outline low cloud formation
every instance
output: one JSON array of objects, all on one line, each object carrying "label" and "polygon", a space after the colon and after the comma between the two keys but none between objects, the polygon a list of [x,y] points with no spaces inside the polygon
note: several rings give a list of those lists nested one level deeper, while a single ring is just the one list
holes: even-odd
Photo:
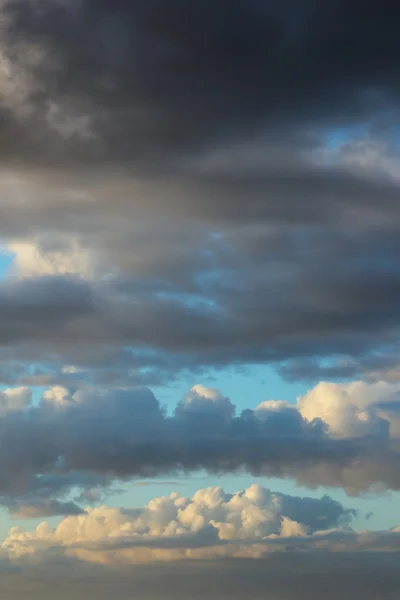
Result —
[{"label": "low cloud formation", "polygon": [[149,389],[103,391],[91,387],[73,392],[59,387],[46,390],[39,404],[21,405],[18,398],[28,396],[27,391],[8,392],[16,401],[4,409],[0,421],[0,502],[14,513],[27,516],[61,514],[78,514],[84,501],[99,503],[112,491],[116,481],[150,478],[160,475],[189,473],[204,470],[214,473],[248,472],[256,476],[291,478],[304,485],[342,487],[351,495],[370,489],[400,489],[400,415],[398,399],[399,384],[355,382],[351,384],[320,383],[294,404],[272,400],[264,402],[254,409],[246,409],[237,415],[233,403],[217,390],[195,385],[170,415]]},{"label": "low cloud formation", "polygon": [[[304,498],[275,493],[258,485],[253,485],[243,491],[228,495],[220,487],[203,489],[196,492],[192,498],[187,498],[176,492],[150,501],[146,507],[139,509],[120,509],[103,506],[95,509],[87,509],[80,515],[66,517],[54,530],[44,521],[31,533],[16,527],[12,528],[2,547],[12,561],[35,553],[44,556],[48,550],[55,550],[91,562],[125,563],[146,562],[150,560],[178,560],[184,558],[210,558],[212,554],[219,556],[248,556],[260,557],[277,543],[281,545],[290,544],[298,538],[305,538],[307,544],[323,544],[332,537],[332,542],[336,543],[336,533],[328,532],[341,526],[345,542],[347,535],[353,543],[353,534],[348,528],[355,511],[344,507],[326,495],[320,499]],[[337,541],[341,543],[340,532]]]},{"label": "low cloud formation", "polygon": [[242,491],[230,495],[218,487],[199,490],[189,499],[176,492],[151,500],[144,508],[120,509],[103,506],[93,509],[87,509],[80,515],[66,517],[53,529],[44,521],[34,531],[26,531],[19,527],[12,527],[2,545],[3,557],[10,565],[23,568],[45,565],[55,559],[59,567],[68,567],[68,563],[95,564],[112,567],[151,563],[171,563],[234,559],[238,561],[245,559],[262,560],[275,554],[295,553],[302,557],[305,553],[312,564],[316,550],[322,560],[335,560],[334,554],[346,554],[351,562],[362,553],[387,553],[389,557],[400,549],[400,527],[385,531],[370,532],[353,530],[350,526],[355,511],[344,507],[327,495],[319,499],[305,498],[275,493],[256,484]]},{"label": "low cloud formation", "polygon": [[29,588],[30,597],[37,600],[50,593],[59,600],[66,600],[73,593],[80,599],[107,600],[112,594],[123,600],[130,600],[135,593],[144,598],[210,598],[214,600],[227,597],[240,599],[249,595],[257,599],[290,600],[294,597],[304,600],[324,598],[328,600],[352,600],[357,594],[368,600],[395,600],[399,587],[398,562],[400,543],[400,528],[375,532],[357,532],[350,528],[353,512],[327,496],[318,499],[304,498],[275,493],[256,484],[240,492],[228,495],[220,488],[201,489],[189,499],[175,492],[167,496],[151,500],[144,508],[118,509],[105,506],[94,509],[86,509],[82,515],[66,517],[53,529],[44,521],[33,532],[13,527],[0,548],[0,571],[2,579],[2,591],[12,600],[20,600]]}]

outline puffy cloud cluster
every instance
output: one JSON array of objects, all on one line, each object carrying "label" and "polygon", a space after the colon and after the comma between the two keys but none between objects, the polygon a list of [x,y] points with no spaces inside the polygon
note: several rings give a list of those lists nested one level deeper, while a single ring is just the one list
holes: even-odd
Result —
[{"label": "puffy cloud cluster", "polygon": [[20,411],[25,409],[29,406],[31,402],[32,394],[30,389],[26,387],[21,387],[19,388],[7,389],[4,391],[0,391],[0,415],[3,413],[15,411]]},{"label": "puffy cloud cluster", "polygon": [[[87,510],[80,515],[67,517],[53,530],[44,521],[32,532],[27,532],[18,527],[12,528],[2,548],[9,553],[10,559],[54,547],[93,560],[118,560],[147,561],[149,556],[176,559],[186,555],[190,558],[198,550],[205,549],[208,557],[210,548],[226,548],[227,555],[232,552],[236,553],[243,543],[245,553],[248,545],[257,549],[257,545],[279,537],[286,538],[308,536],[316,532],[348,525],[355,512],[344,508],[341,504],[326,496],[320,499],[303,498],[274,493],[258,485],[253,485],[243,491],[228,495],[220,488],[200,489],[189,499],[177,493],[151,500],[145,508],[123,510],[104,506]],[[141,551],[146,548],[157,553]]]},{"label": "puffy cloud cluster", "polygon": [[399,490],[400,439],[398,400],[398,384],[355,382],[351,384],[320,383],[294,404],[271,400],[237,414],[234,405],[217,390],[195,385],[170,414],[158,401],[152,392],[147,388],[107,391],[90,387],[74,391],[59,386],[46,390],[39,403],[29,403],[31,393],[26,389],[5,392],[0,420],[0,502],[16,514],[29,517],[50,514],[80,514],[84,500],[101,502],[116,481],[206,470],[213,473],[247,472],[256,475],[291,478],[308,486],[341,486],[351,495],[373,488]]},{"label": "puffy cloud cluster", "polygon": [[232,403],[229,398],[222,396],[221,392],[217,389],[209,388],[197,383],[197,385],[193,386],[176,408],[175,415],[181,418],[188,419],[192,416],[196,419],[200,416],[204,415],[205,417],[210,416],[215,419],[219,417],[228,422],[235,416],[236,408]]},{"label": "puffy cloud cluster", "polygon": [[1,547],[4,558],[10,565],[19,566],[47,564],[56,558],[58,566],[68,566],[71,560],[81,564],[97,564],[118,567],[156,562],[167,563],[184,561],[231,559],[255,559],[259,560],[291,551],[302,556],[306,552],[311,561],[317,550],[322,559],[328,557],[333,560],[333,553],[346,554],[350,562],[362,552],[397,554],[400,548],[400,526],[387,531],[355,531],[350,526],[352,517],[356,514],[354,510],[345,508],[328,496],[317,499],[292,496],[273,492],[258,485],[253,485],[242,491],[230,495],[218,487],[198,490],[190,499],[176,492],[152,500],[143,508],[120,509],[103,506],[87,509],[80,514],[66,517],[53,529],[47,522],[40,523],[35,530],[28,531],[18,527],[11,528]]},{"label": "puffy cloud cluster", "polygon": [[332,435],[343,437],[360,437],[371,434],[378,434],[389,429],[389,435],[393,438],[400,438],[400,385],[383,382],[368,383],[360,381],[344,384],[340,384],[323,382],[319,384],[298,401],[298,408],[302,416],[309,421],[318,418],[327,424]]}]

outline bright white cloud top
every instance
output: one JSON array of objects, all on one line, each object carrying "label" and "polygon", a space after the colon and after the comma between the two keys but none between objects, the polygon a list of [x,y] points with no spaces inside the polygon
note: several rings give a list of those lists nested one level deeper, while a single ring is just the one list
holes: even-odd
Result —
[{"label": "bright white cloud top", "polygon": [[87,510],[80,515],[66,517],[54,530],[44,521],[31,533],[17,527],[12,528],[2,547],[12,561],[29,554],[46,555],[47,550],[53,550],[88,561],[132,563],[154,560],[178,560],[184,558],[210,558],[216,556],[260,557],[273,548],[274,543],[280,540],[290,545],[292,538],[303,537],[308,541],[315,532],[323,533],[342,524],[345,530],[355,512],[344,508],[337,502],[326,496],[320,499],[294,497],[275,493],[258,485],[254,485],[243,491],[228,495],[220,488],[199,489],[190,499],[174,491],[168,496],[154,499],[143,509],[119,509],[103,506]]}]

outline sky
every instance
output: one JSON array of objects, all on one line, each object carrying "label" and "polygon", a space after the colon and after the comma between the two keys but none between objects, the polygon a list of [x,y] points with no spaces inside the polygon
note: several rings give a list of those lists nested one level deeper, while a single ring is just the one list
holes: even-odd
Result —
[{"label": "sky", "polygon": [[327,0],[0,0],[0,595],[3,600],[90,600],[262,598],[268,600],[388,600],[398,598],[400,547],[400,82],[400,8],[392,1]]}]

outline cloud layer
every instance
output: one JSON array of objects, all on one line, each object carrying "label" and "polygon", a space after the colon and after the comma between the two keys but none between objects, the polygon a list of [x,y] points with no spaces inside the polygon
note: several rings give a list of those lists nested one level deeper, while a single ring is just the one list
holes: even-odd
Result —
[{"label": "cloud layer", "polygon": [[[188,371],[245,364],[272,364],[288,379],[357,377],[398,380],[399,288],[399,188],[397,40],[398,9],[389,3],[379,9],[380,28],[373,10],[357,2],[325,2],[324,10],[313,0],[296,4],[238,0],[199,3],[189,10],[183,0],[153,2],[5,0],[1,4],[1,45],[0,236],[6,249],[15,256],[12,282],[0,283],[0,377],[5,384],[85,382],[120,386],[166,382]],[[73,376],[62,371],[65,364],[76,367]]]},{"label": "cloud layer", "polygon": [[157,165],[179,159],[183,153],[195,152],[214,143],[243,139],[261,129],[277,140],[282,133],[297,140],[294,131],[329,123],[355,123],[368,117],[377,116],[398,100],[398,83],[395,77],[399,48],[396,34],[400,11],[391,4],[380,9],[382,29],[376,27],[375,12],[358,2],[328,2],[324,10],[313,0],[306,1],[300,6],[289,0],[280,5],[269,2],[236,0],[228,6],[224,0],[198,4],[190,10],[182,0],[146,3],[104,0],[100,5],[92,0],[72,3],[31,0],[6,1],[2,3],[3,21],[3,76],[6,92],[2,108],[7,118],[8,158],[18,157],[31,162],[83,165],[135,162],[139,166],[155,161]]},{"label": "cloud layer", "polygon": [[127,598],[137,588],[144,597],[203,597],[206,593],[212,598],[225,594],[239,598],[248,593],[257,598],[290,599],[294,594],[301,599],[320,597],[323,592],[328,599],[336,600],[339,594],[349,599],[365,588],[364,599],[395,598],[398,581],[398,554],[400,542],[400,528],[374,532],[356,531],[351,528],[351,520],[355,513],[327,496],[318,499],[304,498],[275,493],[256,484],[239,492],[228,494],[218,487],[199,490],[189,499],[176,492],[151,500],[144,508],[118,509],[105,506],[94,509],[86,509],[82,515],[66,517],[53,529],[44,521],[33,532],[17,527],[11,529],[0,550],[0,566],[3,584],[11,596],[29,582],[31,592],[44,593],[58,585],[58,597],[77,586],[82,596],[104,598],[111,588],[122,598]]},{"label": "cloud layer", "polygon": [[274,493],[256,484],[241,492],[226,494],[220,487],[198,490],[192,498],[186,498],[175,491],[169,496],[153,499],[142,509],[117,509],[104,506],[87,510],[81,515],[66,517],[53,531],[45,521],[39,525],[34,532],[26,532],[17,527],[12,528],[2,546],[12,560],[34,553],[46,553],[46,549],[62,551],[90,562],[92,556],[94,562],[146,562],[150,560],[178,560],[182,558],[210,557],[210,551],[218,553],[220,547],[225,555],[261,555],[257,545],[270,541],[272,545],[279,536],[285,539],[312,535],[316,531],[321,531],[349,523],[355,511],[345,509],[337,502],[326,496],[320,499],[300,498]]},{"label": "cloud layer", "polygon": [[[12,529],[0,553],[1,592],[10,600],[55,598],[192,598],[343,599],[388,600],[398,597],[399,529],[368,534],[350,529],[353,513],[327,496],[317,500],[287,496],[256,486],[230,496],[219,488],[201,490],[190,499],[176,493],[133,510],[106,507],[107,497],[129,482],[206,471],[292,479],[306,486],[339,486],[349,493],[400,489],[400,429],[399,110],[400,8],[393,2],[349,0],[198,0],[0,0],[0,218],[1,264],[10,263],[0,282],[0,501],[15,518],[63,517],[55,529],[43,523],[34,531]],[[310,390],[294,404],[274,398],[240,412],[222,392],[196,384],[174,409],[163,408],[149,387],[186,377],[198,381],[212,370],[271,365],[286,379],[312,382]],[[37,384],[47,389],[39,401],[31,391]]]},{"label": "cloud layer", "polygon": [[87,509],[80,515],[66,517],[53,529],[44,521],[33,532],[14,526],[0,548],[0,568],[3,590],[13,599],[28,589],[35,600],[49,591],[62,599],[73,590],[82,597],[106,599],[112,590],[121,599],[130,598],[137,589],[144,598],[203,597],[219,598],[223,594],[239,599],[250,593],[252,597],[288,600],[295,594],[300,599],[325,597],[334,600],[339,596],[350,600],[356,592],[368,600],[396,598],[398,582],[398,553],[400,541],[400,528],[375,532],[357,532],[350,527],[354,512],[327,496],[318,499],[304,498],[275,493],[256,484],[239,492],[228,494],[218,487],[199,490],[189,499],[176,492],[151,500],[144,508],[118,509],[104,506],[94,509]]},{"label": "cloud layer", "polygon": [[195,385],[170,415],[159,403],[151,391],[144,388],[106,392],[93,388],[74,392],[58,387],[46,390],[39,404],[26,404],[30,392],[25,388],[6,391],[0,421],[0,501],[16,515],[28,517],[82,513],[82,502],[101,502],[117,481],[154,477],[158,475],[192,473],[203,470],[215,473],[247,472],[256,476],[292,478],[303,485],[344,487],[351,495],[370,489],[400,489],[399,460],[400,416],[398,402],[399,384],[354,382],[350,384],[320,383],[292,405],[285,401],[267,400],[254,409],[246,409],[236,416],[235,406],[217,390]]}]

